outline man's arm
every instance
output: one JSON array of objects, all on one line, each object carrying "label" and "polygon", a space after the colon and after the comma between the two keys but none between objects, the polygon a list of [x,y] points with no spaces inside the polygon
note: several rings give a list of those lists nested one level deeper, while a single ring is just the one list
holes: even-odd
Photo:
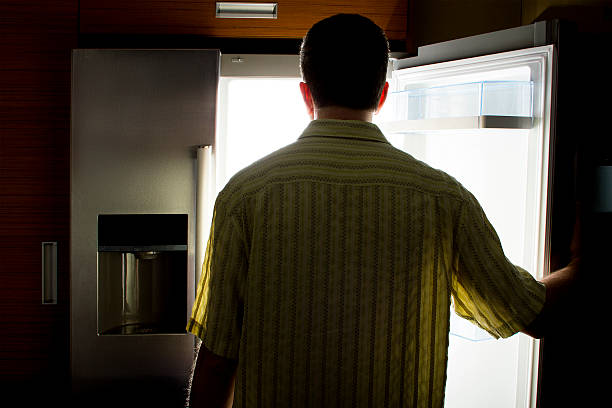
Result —
[{"label": "man's arm", "polygon": [[557,320],[557,315],[562,306],[568,299],[568,295],[576,280],[578,269],[578,262],[572,262],[567,266],[543,278],[541,281],[546,286],[546,295],[545,302],[541,311],[531,324],[523,330],[523,333],[535,338],[542,338],[546,334],[551,323]]},{"label": "man's arm", "polygon": [[198,353],[192,380],[190,395],[190,408],[197,408],[208,407],[213,408],[232,408],[234,385],[237,362],[214,354],[201,343]]}]

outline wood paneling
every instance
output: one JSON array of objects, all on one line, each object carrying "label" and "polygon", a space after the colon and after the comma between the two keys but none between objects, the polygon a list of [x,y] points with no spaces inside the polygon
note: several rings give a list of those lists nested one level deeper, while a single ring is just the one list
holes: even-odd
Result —
[{"label": "wood paneling", "polygon": [[408,0],[347,0],[323,1],[275,0],[278,4],[278,19],[223,19],[215,18],[215,1],[180,0],[171,2],[163,0],[80,0],[80,29],[82,33],[171,34],[194,34],[213,37],[252,38],[302,38],[312,24],[321,19],[337,13],[358,13],[369,17],[384,29],[391,40],[406,40],[407,29]]},{"label": "wood paneling", "polygon": [[[78,31],[78,0],[25,0],[0,3],[0,121],[0,340],[0,382],[15,393],[31,387],[32,392],[46,382],[48,390],[67,385],[69,372],[68,288],[69,196],[70,94],[70,49],[76,46]],[[58,241],[58,305],[41,305],[41,241]],[[30,403],[33,395],[21,395]]]},{"label": "wood paneling", "polygon": [[414,17],[413,22],[414,42],[417,47],[509,28],[521,25],[521,14],[522,0],[420,0],[414,2]]}]

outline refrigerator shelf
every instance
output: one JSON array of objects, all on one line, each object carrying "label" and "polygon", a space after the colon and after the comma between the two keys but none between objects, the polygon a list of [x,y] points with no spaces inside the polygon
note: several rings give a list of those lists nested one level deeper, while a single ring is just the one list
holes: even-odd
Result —
[{"label": "refrigerator shelf", "polygon": [[532,128],[534,122],[532,117],[518,116],[509,116],[481,115],[479,116],[451,117],[408,120],[398,120],[385,122],[380,125],[384,132],[393,133],[410,133],[419,131],[473,129],[528,129]]},{"label": "refrigerator shelf", "polygon": [[534,85],[532,81],[505,80],[507,81],[482,81],[463,83],[452,83],[443,85],[429,84],[429,86],[422,87],[427,84],[422,82],[414,84],[406,83],[401,85],[403,90],[391,93],[388,99],[389,109],[385,113],[388,120],[424,120],[442,118],[458,118],[488,116],[533,117],[533,99]]}]

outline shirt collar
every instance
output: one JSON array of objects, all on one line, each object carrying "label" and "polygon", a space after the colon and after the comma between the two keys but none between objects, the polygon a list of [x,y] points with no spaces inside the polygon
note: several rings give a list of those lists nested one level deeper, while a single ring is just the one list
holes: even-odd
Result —
[{"label": "shirt collar", "polygon": [[331,137],[366,140],[387,143],[389,143],[378,127],[378,126],[372,123],[363,121],[355,120],[319,119],[312,120],[303,132],[300,138],[317,137]]}]

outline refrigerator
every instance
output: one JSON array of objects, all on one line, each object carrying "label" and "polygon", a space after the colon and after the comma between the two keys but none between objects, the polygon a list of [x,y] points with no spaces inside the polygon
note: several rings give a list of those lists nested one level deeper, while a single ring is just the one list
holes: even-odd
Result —
[{"label": "refrigerator", "polygon": [[[390,93],[386,105],[375,120],[392,144],[433,167],[449,173],[475,195],[498,234],[507,258],[539,279],[550,273],[551,213],[553,193],[557,51],[551,37],[551,23],[540,22],[531,25],[420,47],[417,56],[394,60],[390,76]],[[540,348],[540,342],[520,333],[507,339],[495,340],[484,331],[451,313],[448,365],[445,406],[451,408],[506,407],[536,407]]]},{"label": "refrigerator", "polygon": [[193,362],[195,339],[184,331],[194,298],[198,260],[204,248],[200,245],[212,212],[208,205],[212,200],[212,152],[214,148],[219,57],[219,50],[158,50],[76,49],[72,54],[71,128],[70,356],[74,406],[185,406],[186,390]]},{"label": "refrigerator", "polygon": [[[233,145],[245,151],[242,141],[226,139],[228,117],[241,118],[241,113],[226,112],[229,77],[294,79],[297,98],[298,57],[290,56],[288,74],[279,73],[278,56],[269,56],[270,64],[257,74],[227,72],[230,65],[248,67],[249,57],[227,55],[225,79],[218,50],[81,50],[73,50],[72,73],[71,219],[71,369],[75,396],[83,402],[123,405],[164,402],[163,406],[184,406],[193,357],[194,338],[183,331],[193,302],[216,193],[228,175]],[[414,58],[393,58],[389,71],[390,93],[385,107],[374,120],[392,144],[432,166],[449,172],[476,196],[499,235],[507,258],[539,278],[549,273],[555,142],[556,67],[557,50],[553,42],[554,25],[543,22],[497,32],[421,47]],[[540,342],[521,334],[497,341],[481,330],[452,314],[446,392],[446,407],[535,407],[540,366]],[[275,123],[277,107],[262,104],[261,123]],[[293,142],[303,129],[299,123],[295,131],[282,128],[287,144]],[[288,104],[278,98],[269,99],[285,109]],[[296,115],[307,115],[302,106],[296,103]]]}]

